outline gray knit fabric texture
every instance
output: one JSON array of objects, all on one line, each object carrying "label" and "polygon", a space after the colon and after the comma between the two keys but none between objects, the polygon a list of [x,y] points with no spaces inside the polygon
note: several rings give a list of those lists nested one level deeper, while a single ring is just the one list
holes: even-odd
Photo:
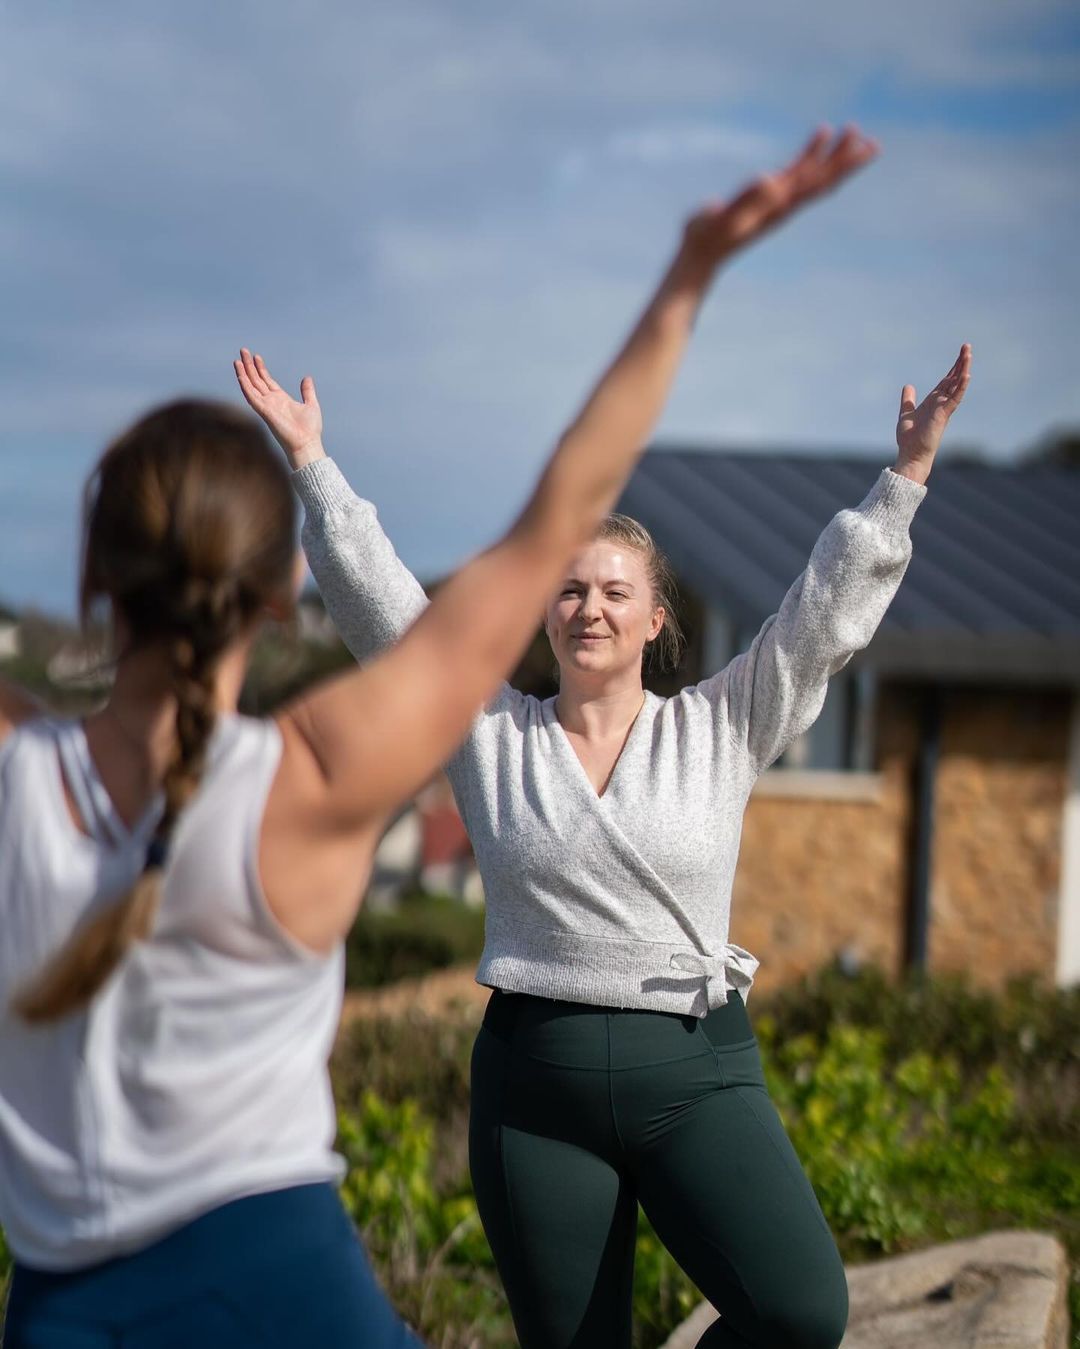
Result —
[{"label": "gray knit fabric texture", "polygon": [[[859,507],[838,512],[819,537],[805,570],[747,649],[718,673],[666,700],[649,692],[602,798],[597,796],[556,717],[553,699],[541,701],[503,685],[447,768],[474,849],[486,895],[486,940],[476,979],[493,988],[616,1008],[638,1008],[700,1016],[725,1003],[731,986],[747,996],[759,961],[728,941],[732,886],[746,802],[755,780],[821,713],[828,679],[871,639],[896,591],[911,555],[910,522],[927,489],[885,468]],[[356,496],[333,461],[325,458],[294,473],[294,485],[306,509],[302,543],[330,615],[353,655],[362,662],[396,639],[427,603],[421,587],[400,560],[379,525],[374,506]]]}]

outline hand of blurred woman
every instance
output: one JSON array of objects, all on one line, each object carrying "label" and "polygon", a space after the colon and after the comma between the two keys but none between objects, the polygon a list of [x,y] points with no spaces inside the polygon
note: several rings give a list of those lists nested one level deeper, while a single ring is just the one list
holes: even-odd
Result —
[{"label": "hand of blurred woman", "polygon": [[796,158],[783,169],[756,178],[728,202],[711,203],[692,216],[686,226],[684,247],[713,268],[795,214],[802,206],[833,189],[877,156],[879,148],[876,142],[850,126],[837,136],[824,126],[813,135]]}]

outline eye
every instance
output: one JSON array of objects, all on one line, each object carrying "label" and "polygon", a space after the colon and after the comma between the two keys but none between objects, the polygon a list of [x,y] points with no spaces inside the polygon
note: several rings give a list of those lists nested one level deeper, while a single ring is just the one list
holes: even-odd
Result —
[{"label": "eye", "polygon": [[628,598],[626,592],[619,590],[613,590],[608,592],[609,596],[614,599],[622,601]]}]

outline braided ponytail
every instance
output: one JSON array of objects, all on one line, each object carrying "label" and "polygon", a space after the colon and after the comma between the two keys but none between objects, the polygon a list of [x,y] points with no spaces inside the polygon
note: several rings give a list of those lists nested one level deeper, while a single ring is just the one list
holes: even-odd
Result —
[{"label": "braided ponytail", "polygon": [[176,705],[175,743],[163,780],[164,807],[138,878],[128,892],[82,924],[28,987],[14,998],[13,1008],[31,1023],[49,1022],[83,1008],[107,982],[133,943],[149,936],[160,902],[164,869],[177,820],[200,784],[216,722],[215,679],[221,658],[271,600],[289,600],[295,532],[292,498],[287,476],[255,423],[225,407],[184,401],[150,414],[107,452],[100,467],[97,495],[88,489],[82,598],[84,621],[94,598],[108,596],[131,628],[133,648],[153,641],[165,646]]}]

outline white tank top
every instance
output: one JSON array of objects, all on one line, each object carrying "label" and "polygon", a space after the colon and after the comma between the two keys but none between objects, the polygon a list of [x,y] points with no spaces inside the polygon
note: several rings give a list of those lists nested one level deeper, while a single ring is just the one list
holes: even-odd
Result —
[{"label": "white tank top", "polygon": [[[0,1225],[16,1258],[33,1269],[73,1269],[140,1248],[223,1202],[297,1184],[340,1179],[345,1167],[332,1150],[336,1118],[326,1066],[340,1016],[344,953],[315,954],[285,934],[264,903],[257,872],[257,849],[265,801],[280,759],[281,737],[274,723],[226,715],[214,729],[204,781],[177,823],[167,866],[160,909],[150,939],[137,943],[87,1010],[50,1025],[30,1027],[10,1010],[11,997],[55,953],[85,916],[123,893],[140,872],[160,802],[130,831],[118,817],[93,765],[80,723],[50,719],[27,722],[0,748]],[[91,835],[76,828],[64,796],[65,777]]]}]

